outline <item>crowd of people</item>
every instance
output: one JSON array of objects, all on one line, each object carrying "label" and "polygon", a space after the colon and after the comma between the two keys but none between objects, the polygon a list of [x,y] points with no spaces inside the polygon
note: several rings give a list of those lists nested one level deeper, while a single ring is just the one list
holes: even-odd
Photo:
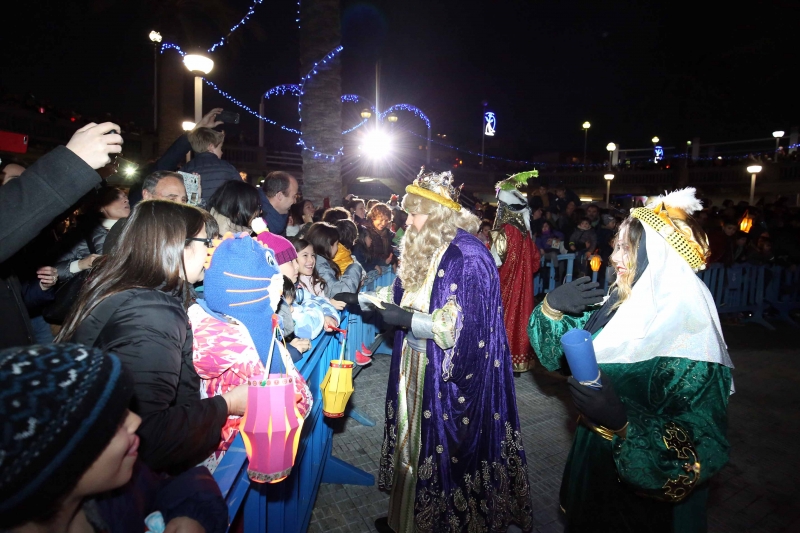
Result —
[{"label": "crowd of people", "polygon": [[[567,465],[561,494],[571,531],[596,531],[625,522],[633,532],[656,516],[667,532],[702,519],[708,478],[726,462],[725,418],[731,366],[713,307],[690,317],[698,326],[678,348],[672,340],[680,313],[709,296],[693,272],[707,262],[796,265],[800,259],[800,216],[784,202],[752,206],[725,201],[720,209],[680,194],[653,199],[629,214],[581,202],[572,190],[525,184],[536,172],[521,173],[498,184],[498,208],[478,202],[471,211],[461,206],[451,173],[421,172],[403,196],[382,201],[347,195],[338,207],[317,206],[303,197],[297,178],[282,170],[267,174],[261,187],[251,186],[221,155],[224,141],[214,109],[144,170],[141,183],[126,190],[103,182],[124,142],[115,123],[90,124],[78,130],[67,145],[53,150],[27,169],[6,163],[0,193],[0,307],[4,321],[0,351],[0,528],[16,531],[139,531],[159,519],[169,531],[225,531],[228,512],[211,475],[240,429],[251,379],[280,370],[294,376],[299,414],[307,417],[313,396],[295,367],[318,336],[339,328],[343,309],[379,314],[385,326],[398,328],[389,379],[379,482],[390,494],[389,516],[375,524],[379,531],[530,531],[533,512],[513,377],[538,365],[570,375],[558,339],[570,329],[584,328],[595,337],[603,387],[598,390],[570,378],[570,389],[583,421]],[[534,301],[533,282],[542,258],[557,265],[560,283],[565,275],[564,253],[575,253],[575,280]],[[600,255],[614,283],[607,301],[584,276],[592,256]],[[665,309],[655,309],[647,294],[672,292],[671,282],[687,290]],[[397,273],[395,284],[366,295],[359,290],[389,270]],[[689,468],[670,453],[681,442],[696,440]],[[664,398],[642,397],[634,382],[643,375]],[[372,354],[364,344],[356,352],[355,364],[370,365]],[[714,348],[701,355],[685,348],[697,341]],[[689,243],[682,249],[666,237],[674,231]],[[738,230],[745,217],[753,217],[749,234]],[[645,326],[647,317],[661,325],[657,335]],[[668,374],[681,382],[677,389],[663,384]],[[608,489],[602,499],[589,495],[600,486]],[[669,430],[663,447],[652,437]]]}]

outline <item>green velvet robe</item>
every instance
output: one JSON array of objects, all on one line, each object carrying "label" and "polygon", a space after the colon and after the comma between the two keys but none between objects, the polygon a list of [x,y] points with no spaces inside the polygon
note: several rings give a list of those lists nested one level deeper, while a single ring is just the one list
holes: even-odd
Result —
[{"label": "green velvet robe", "polygon": [[[724,365],[679,358],[657,357],[646,361],[628,364],[600,364],[601,371],[613,384],[628,413],[627,439],[615,436],[609,441],[582,423],[578,425],[563,477],[561,491],[561,505],[567,516],[568,532],[626,531],[631,532],[697,532],[706,530],[706,505],[709,479],[728,462],[727,419],[726,411],[731,385],[730,369]],[[580,317],[565,316],[558,322],[543,315],[540,304],[531,315],[528,330],[531,343],[542,364],[550,371],[559,369],[565,361],[559,338],[569,330],[583,327],[591,315],[589,311]],[[699,476],[686,469],[699,462]]]}]

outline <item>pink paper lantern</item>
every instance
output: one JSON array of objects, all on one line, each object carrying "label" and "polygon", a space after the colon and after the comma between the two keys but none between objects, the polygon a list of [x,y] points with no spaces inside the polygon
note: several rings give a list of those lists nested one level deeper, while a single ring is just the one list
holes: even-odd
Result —
[{"label": "pink paper lantern", "polygon": [[285,374],[271,374],[265,381],[262,376],[255,376],[249,387],[246,410],[240,426],[249,462],[248,475],[251,480],[260,483],[275,483],[287,478],[295,461],[304,420],[297,407],[293,379]]}]

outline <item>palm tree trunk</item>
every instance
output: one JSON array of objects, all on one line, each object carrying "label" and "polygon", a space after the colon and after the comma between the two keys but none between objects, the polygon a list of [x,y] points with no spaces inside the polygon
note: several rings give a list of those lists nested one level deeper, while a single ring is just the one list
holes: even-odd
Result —
[{"label": "palm tree trunk", "polygon": [[[306,82],[301,100],[301,129],[305,145],[325,154],[337,154],[342,146],[341,95],[341,63],[338,55],[329,61]],[[314,65],[341,43],[340,13],[340,0],[303,0],[301,7],[300,56],[300,75],[305,77]],[[340,205],[342,185],[341,174],[341,157],[337,157],[332,161],[309,150],[303,150],[303,196],[319,206],[325,197],[329,198],[332,205]]]}]

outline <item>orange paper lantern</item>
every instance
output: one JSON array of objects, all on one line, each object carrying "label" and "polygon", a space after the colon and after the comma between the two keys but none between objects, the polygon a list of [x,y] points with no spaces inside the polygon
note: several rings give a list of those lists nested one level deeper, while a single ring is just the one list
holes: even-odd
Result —
[{"label": "orange paper lantern", "polygon": [[593,255],[590,260],[590,266],[593,272],[598,272],[600,269],[602,262],[601,257],[598,255]]},{"label": "orange paper lantern", "polygon": [[740,230],[745,233],[749,233],[750,229],[752,228],[753,222],[753,217],[749,216],[749,211],[746,210],[740,222]]}]

